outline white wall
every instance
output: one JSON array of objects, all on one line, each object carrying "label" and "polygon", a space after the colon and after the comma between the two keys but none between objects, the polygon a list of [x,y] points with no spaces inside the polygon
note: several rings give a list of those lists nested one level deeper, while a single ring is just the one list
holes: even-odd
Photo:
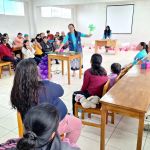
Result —
[{"label": "white wall", "polygon": [[[113,35],[113,38],[118,39],[122,42],[129,42],[150,41],[150,22],[149,18],[150,14],[150,1],[138,1],[133,3],[135,4],[134,15],[133,30],[132,34],[119,34]],[[105,27],[106,17],[106,3],[96,3],[98,4],[79,5],[77,7],[77,24],[78,30],[82,31],[83,32],[88,32],[88,25],[91,23],[95,25],[96,27],[96,31],[93,36],[92,39],[99,39],[102,38],[103,32]],[[91,39],[83,39],[84,42],[90,41]],[[114,3],[117,4],[123,4],[121,3]],[[113,3],[112,3],[110,4],[115,4]]]},{"label": "white wall", "polygon": [[18,32],[26,33],[30,34],[31,31],[29,26],[30,26],[29,22],[28,11],[28,5],[29,4],[25,3],[25,16],[18,16],[0,15],[0,32],[3,33],[8,33],[12,39],[13,38],[17,35]]},{"label": "white wall", "polygon": [[69,23],[74,23],[74,14],[75,8],[70,6],[66,6],[65,8],[71,8],[72,10],[72,17],[71,19],[57,18],[49,18],[41,17],[41,11],[40,7],[35,7],[36,10],[35,11],[36,16],[34,17],[36,17],[35,21],[36,19],[35,23],[36,21],[36,32],[38,33],[42,32],[46,32],[46,30],[50,29],[54,35],[58,30],[58,32],[65,31],[67,34],[68,30],[68,27],[67,27]]}]

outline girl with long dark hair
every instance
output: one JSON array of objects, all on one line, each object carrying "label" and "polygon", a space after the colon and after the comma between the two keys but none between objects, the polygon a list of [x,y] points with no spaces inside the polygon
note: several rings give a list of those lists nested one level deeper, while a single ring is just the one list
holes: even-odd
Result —
[{"label": "girl with long dark hair", "polygon": [[30,46],[30,44],[29,40],[24,40],[23,45],[22,51],[24,59],[26,59],[31,58],[35,60],[37,64],[39,64],[41,60],[40,58],[35,56],[35,49],[34,51],[33,47]]},{"label": "girl with long dark hair", "polygon": [[81,121],[77,118],[73,116],[68,115],[66,106],[64,103],[59,97],[63,96],[64,92],[63,88],[59,85],[49,81],[48,80],[40,81],[38,73],[37,65],[33,59],[24,59],[17,65],[13,86],[11,92],[11,101],[12,107],[18,111],[21,115],[23,120],[24,120],[25,114],[34,106],[44,103],[48,103],[56,107],[59,113],[60,121],[59,125],[58,132],[60,135],[65,133],[67,138],[69,139],[71,144],[76,144],[77,141],[80,135],[82,125]]},{"label": "girl with long dark hair", "polygon": [[137,64],[138,61],[143,59],[143,58],[147,56],[148,52],[148,45],[144,42],[140,42],[138,46],[137,45],[137,50],[141,51],[136,55],[132,64],[134,65]]},{"label": "girl with long dark hair", "polygon": [[110,39],[111,37],[111,31],[110,26],[106,26],[105,30],[104,31],[103,39]]},{"label": "girl with long dark hair", "polygon": [[91,58],[91,68],[87,69],[84,74],[83,84],[81,90],[76,92],[74,92],[72,101],[73,107],[73,113],[75,113],[74,109],[74,105],[76,101],[75,102],[75,97],[77,94],[81,94],[85,96],[87,98],[91,96],[97,96],[101,97],[102,95],[103,87],[105,83],[106,83],[108,79],[106,70],[101,66],[102,62],[102,56],[99,54],[93,54]]},{"label": "girl with long dark hair", "polygon": [[23,138],[19,140],[18,144],[17,145],[17,150],[60,150],[79,150],[79,148],[74,148],[68,145],[67,143],[61,142],[59,135],[58,136],[57,131],[59,124],[59,114],[57,110],[54,106],[47,104],[41,104],[41,105],[34,107],[28,111],[28,112],[25,117],[24,122],[25,132]]},{"label": "girl with long dark hair", "polygon": [[[78,31],[76,31],[74,24],[69,24],[68,27],[69,31],[68,33],[63,40],[63,41],[58,50],[56,51],[60,51],[67,42],[68,42],[69,46],[69,50],[72,51],[79,53],[82,55],[82,48],[81,41],[81,37],[89,37],[93,35],[89,34],[84,34]],[[76,59],[72,61],[71,64],[71,68],[73,71],[73,76],[75,76],[75,71],[78,70],[79,70],[80,65],[79,67],[80,62],[79,64],[79,59]]]}]

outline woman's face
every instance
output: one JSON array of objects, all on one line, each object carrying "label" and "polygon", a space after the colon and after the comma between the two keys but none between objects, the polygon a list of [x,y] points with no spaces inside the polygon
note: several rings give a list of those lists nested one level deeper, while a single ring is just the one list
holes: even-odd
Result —
[{"label": "woman's face", "polygon": [[74,32],[75,29],[74,26],[70,25],[69,24],[68,28],[70,32]]},{"label": "woman's face", "polygon": [[24,44],[27,46],[29,46],[30,45],[29,41]]},{"label": "woman's face", "polygon": [[136,48],[138,50],[143,50],[143,46],[140,45],[142,44],[138,44]]},{"label": "woman's face", "polygon": [[109,27],[106,27],[107,32],[109,29]]}]

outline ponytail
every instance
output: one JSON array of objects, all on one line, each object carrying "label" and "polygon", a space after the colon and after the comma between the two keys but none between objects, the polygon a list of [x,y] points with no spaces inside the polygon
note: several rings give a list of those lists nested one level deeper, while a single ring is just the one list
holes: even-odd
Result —
[{"label": "ponytail", "polygon": [[29,131],[25,134],[24,134],[23,138],[19,140],[19,141],[17,145],[17,150],[30,150],[35,149],[35,148],[37,144],[37,135],[31,131]]},{"label": "ponytail", "polygon": [[93,56],[92,54],[91,63],[91,74],[95,75],[106,76],[107,74],[105,70],[101,65],[102,61],[102,56],[99,54],[94,54]]},{"label": "ponytail", "polygon": [[140,42],[140,45],[144,47],[142,48],[145,49],[148,54],[148,45],[144,42]]}]

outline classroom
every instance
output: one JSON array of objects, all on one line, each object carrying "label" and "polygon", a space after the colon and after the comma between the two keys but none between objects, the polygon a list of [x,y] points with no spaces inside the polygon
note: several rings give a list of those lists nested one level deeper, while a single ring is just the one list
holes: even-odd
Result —
[{"label": "classroom", "polygon": [[0,150],[150,150],[150,29],[150,0],[46,0],[0,0]]}]

